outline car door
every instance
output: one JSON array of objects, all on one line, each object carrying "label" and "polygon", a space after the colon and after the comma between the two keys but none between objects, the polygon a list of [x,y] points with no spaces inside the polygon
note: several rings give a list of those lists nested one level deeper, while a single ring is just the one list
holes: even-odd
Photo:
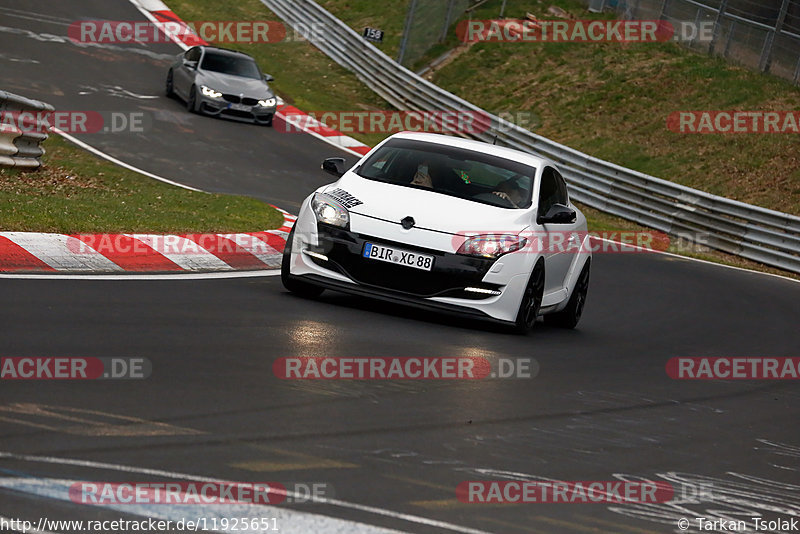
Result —
[{"label": "car door", "polygon": [[[580,245],[580,238],[577,234],[577,222],[570,223],[547,223],[542,225],[544,232],[545,278],[545,295],[552,294],[565,290],[566,278]],[[555,204],[562,204],[569,207],[569,199],[566,184],[562,176],[554,167],[546,166],[543,171],[540,187],[538,203],[537,215],[544,215]]]},{"label": "car door", "polygon": [[188,97],[189,91],[194,81],[196,70],[187,66],[187,62],[194,62],[199,65],[202,50],[198,47],[193,47],[186,52],[183,56],[183,61],[173,71],[173,85],[174,89],[178,95],[185,99]]}]

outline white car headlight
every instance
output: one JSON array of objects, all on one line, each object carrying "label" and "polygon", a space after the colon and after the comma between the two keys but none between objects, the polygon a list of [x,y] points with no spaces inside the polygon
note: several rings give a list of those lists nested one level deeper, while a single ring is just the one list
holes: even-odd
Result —
[{"label": "white car headlight", "polygon": [[272,97],[267,99],[261,100],[258,101],[259,105],[263,107],[272,107],[276,105],[278,100],[274,97]]},{"label": "white car headlight", "polygon": [[457,252],[459,254],[478,256],[489,258],[498,258],[502,255],[520,250],[527,244],[527,240],[523,237],[513,234],[490,234],[488,235],[479,235],[468,238],[459,248]]},{"label": "white car headlight", "polygon": [[211,88],[206,86],[201,86],[201,91],[203,95],[212,98],[221,98],[223,94],[222,93]]},{"label": "white car headlight", "polygon": [[321,194],[317,193],[313,198],[311,203],[313,211],[318,222],[340,227],[345,228],[349,227],[349,214],[347,210],[337,202],[331,198]]}]

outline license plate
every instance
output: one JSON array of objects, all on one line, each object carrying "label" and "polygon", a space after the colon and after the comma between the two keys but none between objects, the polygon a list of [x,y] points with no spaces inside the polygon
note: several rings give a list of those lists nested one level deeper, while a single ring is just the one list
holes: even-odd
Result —
[{"label": "license plate", "polygon": [[381,261],[427,271],[432,269],[434,262],[434,257],[430,255],[422,254],[392,247],[370,243],[366,243],[363,252],[363,257],[368,259]]},{"label": "license plate", "polygon": [[230,103],[229,105],[229,109],[240,111],[251,111],[251,106],[246,105],[242,104]]}]

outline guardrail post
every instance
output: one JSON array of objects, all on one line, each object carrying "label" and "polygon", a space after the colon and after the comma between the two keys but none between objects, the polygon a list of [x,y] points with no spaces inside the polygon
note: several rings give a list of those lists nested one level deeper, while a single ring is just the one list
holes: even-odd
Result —
[{"label": "guardrail post", "polygon": [[781,6],[778,18],[774,29],[767,34],[762,52],[759,68],[762,72],[769,72],[771,66],[772,52],[775,36],[777,33],[781,32],[787,15],[790,0],[783,0]]},{"label": "guardrail post", "polygon": [[722,0],[722,2],[716,16],[712,33],[712,38],[709,44],[708,54],[712,55],[715,49],[716,45],[721,29],[721,25],[723,16],[727,8],[728,0]]}]

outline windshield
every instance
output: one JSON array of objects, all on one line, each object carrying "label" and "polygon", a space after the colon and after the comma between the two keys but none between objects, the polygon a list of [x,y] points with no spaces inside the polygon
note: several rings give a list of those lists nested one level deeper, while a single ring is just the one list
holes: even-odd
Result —
[{"label": "windshield", "polygon": [[206,52],[202,62],[201,69],[209,71],[248,78],[257,79],[261,78],[260,72],[254,60],[248,57]]},{"label": "windshield", "polygon": [[404,139],[394,139],[383,145],[356,171],[363,178],[416,188],[428,189],[438,193],[509,209],[531,207],[533,178],[537,169],[525,164],[475,151],[442,145]]}]

